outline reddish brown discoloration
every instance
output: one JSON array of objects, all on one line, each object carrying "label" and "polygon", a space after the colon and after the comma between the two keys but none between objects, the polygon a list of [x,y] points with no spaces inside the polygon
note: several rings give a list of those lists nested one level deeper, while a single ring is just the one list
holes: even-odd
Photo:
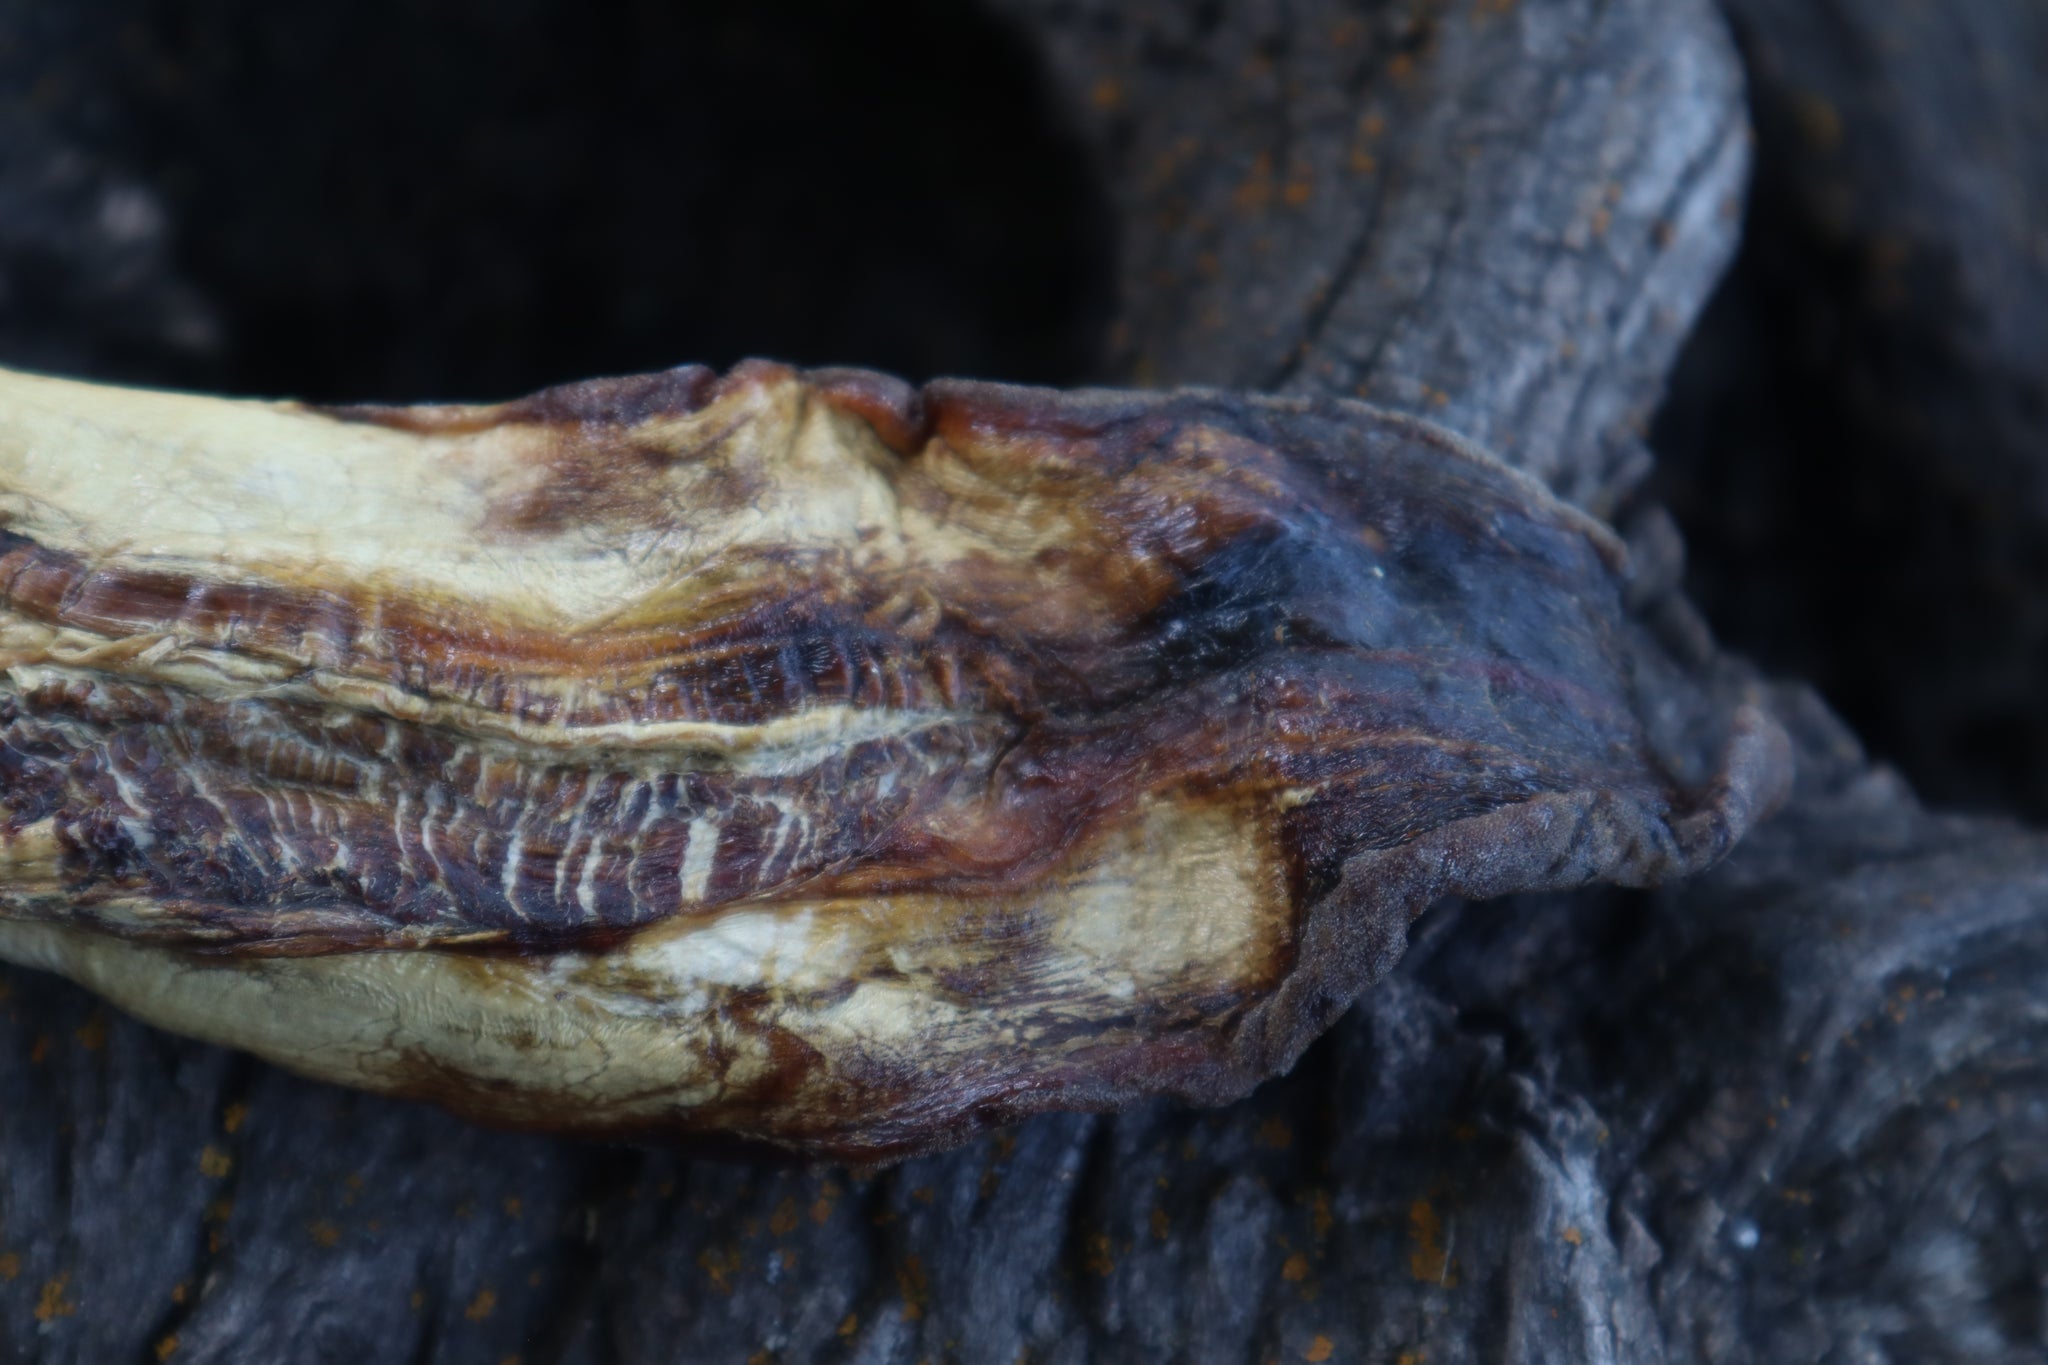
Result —
[{"label": "reddish brown discoloration", "polygon": [[[599,618],[568,625],[364,573],[314,585],[261,565],[212,573],[140,556],[85,555],[0,527],[0,617],[20,638],[0,686],[0,835],[56,852],[0,862],[0,918],[49,918],[204,951],[304,955],[406,945],[627,964],[637,934],[702,923],[713,936],[676,952],[736,1052],[703,1054],[712,1090],[666,1117],[491,1080],[425,1051],[367,1083],[439,1096],[485,1118],[587,1128],[725,1131],[812,1151],[903,1153],[1039,1107],[1109,1104],[1142,1092],[1222,1099],[1284,1063],[1396,955],[1407,920],[1436,896],[1672,876],[1716,858],[1783,784],[1782,741],[1756,711],[1717,715],[1702,697],[1685,752],[1662,749],[1636,711],[1633,677],[1655,649],[1623,608],[1625,558],[1611,534],[1435,428],[1361,407],[1203,394],[1054,393],[947,381],[918,390],[881,376],[750,363],[719,379],[698,368],[570,386],[497,408],[339,410],[328,416],[420,436],[423,460],[511,442],[475,505],[474,543],[515,578],[540,551],[671,557],[677,567]],[[930,1008],[959,1036],[984,1009],[991,1033],[938,1061],[881,1048],[872,1029]],[[754,935],[774,953],[847,963],[847,978],[730,982]],[[658,992],[665,977],[624,966],[607,991]],[[1158,905],[1183,850],[1209,869]],[[1192,968],[1171,960],[1183,912]]]},{"label": "reddish brown discoloration", "polygon": [[822,401],[864,422],[893,453],[906,458],[913,457],[930,437],[931,429],[924,393],[899,379],[869,371],[849,369],[829,369],[811,372],[806,376]]}]

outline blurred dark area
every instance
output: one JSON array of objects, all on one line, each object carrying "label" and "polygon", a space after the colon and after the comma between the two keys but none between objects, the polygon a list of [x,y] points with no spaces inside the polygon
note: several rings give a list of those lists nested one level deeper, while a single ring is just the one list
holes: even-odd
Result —
[{"label": "blurred dark area", "polygon": [[1678,365],[1652,440],[1660,457],[1656,493],[1670,503],[1688,534],[1691,591],[1730,647],[1753,655],[1772,672],[1813,681],[1879,756],[1898,763],[1933,804],[2048,820],[2048,8],[2017,3],[1784,5],[1776,0],[1726,0],[1749,75],[1756,164],[1741,253]]},{"label": "blurred dark area", "polygon": [[0,87],[26,106],[0,112],[0,356],[9,362],[117,379],[319,400],[497,399],[575,377],[767,356],[805,364],[858,363],[917,377],[964,374],[1059,384],[1084,373],[1107,316],[1107,223],[1077,149],[1050,112],[1032,51],[977,8],[926,0],[877,8],[807,0],[759,6],[374,1],[343,6],[85,2],[0,9]]}]

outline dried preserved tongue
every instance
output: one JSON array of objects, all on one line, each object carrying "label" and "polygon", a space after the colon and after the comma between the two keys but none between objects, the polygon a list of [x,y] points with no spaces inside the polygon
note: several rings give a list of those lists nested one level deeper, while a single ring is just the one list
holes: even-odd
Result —
[{"label": "dried preserved tongue", "polygon": [[1438,428],[1357,405],[1207,393],[1067,393],[945,381],[916,391],[878,375],[753,364],[565,386],[507,406],[323,410],[0,378],[0,956],[67,973],[145,1018],[342,1082],[432,1098],[487,1121],[605,1134],[717,1135],[815,1154],[878,1158],[939,1146],[1027,1112],[1167,1095],[1221,1102],[1283,1067],[1399,954],[1409,920],[1436,897],[1678,876],[1718,858],[1785,785],[1785,742],[1759,710],[1692,695],[1690,715],[1640,714],[1634,679],[1670,667],[1626,608],[1627,557],[1609,531]]}]

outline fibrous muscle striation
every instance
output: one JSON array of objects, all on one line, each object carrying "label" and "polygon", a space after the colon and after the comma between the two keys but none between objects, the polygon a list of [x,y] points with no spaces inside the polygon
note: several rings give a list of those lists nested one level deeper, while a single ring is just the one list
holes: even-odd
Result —
[{"label": "fibrous muscle striation", "polygon": [[810,1154],[878,1158],[932,1148],[1037,1109],[1111,1106],[1156,1093],[1219,1102],[1283,1067],[1398,955],[1409,920],[1437,897],[1676,876],[1718,858],[1785,785],[1785,742],[1759,707],[1697,695],[1683,725],[1638,711],[1638,677],[1668,664],[1627,607],[1627,556],[1608,530],[1437,427],[1358,405],[1212,393],[1059,392],[947,381],[916,390],[878,375],[752,363],[566,386],[505,406],[324,409],[123,390],[0,372],[0,956],[68,974],[146,1019],[349,1084],[432,1098],[487,1121],[601,1134],[720,1135]]}]

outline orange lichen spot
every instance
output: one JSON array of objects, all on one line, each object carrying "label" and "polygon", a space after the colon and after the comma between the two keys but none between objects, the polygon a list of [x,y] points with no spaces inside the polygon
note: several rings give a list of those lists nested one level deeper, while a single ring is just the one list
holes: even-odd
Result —
[{"label": "orange lichen spot", "polygon": [[1417,1281],[1447,1285],[1451,1283],[1447,1253],[1441,1241],[1442,1225],[1440,1218],[1428,1199],[1417,1199],[1409,1207],[1409,1217],[1411,1245],[1409,1259],[1410,1273]]},{"label": "orange lichen spot", "polygon": [[1398,53],[1388,62],[1387,73],[1390,79],[1397,83],[1405,83],[1413,77],[1415,66],[1414,57],[1408,53]]},{"label": "orange lichen spot", "polygon": [[1098,110],[1105,112],[1114,111],[1124,104],[1125,94],[1121,85],[1114,77],[1104,76],[1095,82],[1090,93],[1090,102]]},{"label": "orange lichen spot", "polygon": [[1602,206],[1595,209],[1591,215],[1589,224],[1592,235],[1596,238],[1603,238],[1611,228],[1613,215],[1609,208]]},{"label": "orange lichen spot", "polygon": [[1167,1239],[1170,1233],[1171,1223],[1170,1217],[1163,1208],[1155,1206],[1150,1212],[1149,1217],[1150,1228],[1156,1239],[1163,1241]]},{"label": "orange lichen spot", "polygon": [[829,1220],[833,1211],[833,1203],[829,1197],[822,1195],[812,1203],[810,1210],[810,1216],[814,1224],[823,1225]]},{"label": "orange lichen spot", "polygon": [[1143,183],[1146,190],[1155,194],[1171,182],[1179,169],[1186,155],[1179,147],[1169,147],[1153,159]]},{"label": "orange lichen spot", "polygon": [[928,1285],[920,1259],[914,1255],[909,1255],[897,1268],[896,1274],[899,1292],[904,1300],[902,1314],[904,1321],[915,1321],[923,1317],[928,1300]]},{"label": "orange lichen spot", "polygon": [[47,1035],[39,1035],[33,1041],[29,1055],[31,1065],[40,1065],[47,1059],[51,1045],[51,1038]]},{"label": "orange lichen spot", "polygon": [[764,1349],[751,1353],[747,1359],[747,1365],[774,1365],[776,1357],[771,1351]]},{"label": "orange lichen spot", "polygon": [[322,1219],[308,1223],[308,1234],[315,1243],[324,1248],[331,1248],[338,1245],[341,1235],[339,1227],[330,1220]]},{"label": "orange lichen spot", "polygon": [[225,1178],[232,1171],[233,1163],[231,1155],[220,1148],[209,1144],[202,1151],[199,1158],[199,1168],[204,1176],[213,1179]]},{"label": "orange lichen spot", "polygon": [[1781,1192],[1781,1196],[1784,1200],[1804,1206],[1810,1206],[1814,1200],[1814,1194],[1809,1190],[1794,1188],[1787,1188]]},{"label": "orange lichen spot", "polygon": [[74,1031],[74,1037],[78,1044],[88,1052],[97,1051],[105,1046],[108,1036],[108,1023],[104,1012],[96,1009],[81,1026]]},{"label": "orange lichen spot", "polygon": [[0,1282],[12,1281],[19,1276],[21,1269],[21,1259],[18,1253],[9,1252],[0,1255]]},{"label": "orange lichen spot", "polygon": [[176,1333],[172,1333],[165,1336],[155,1344],[154,1351],[156,1358],[159,1362],[168,1361],[179,1350],[180,1340]]},{"label": "orange lichen spot", "polygon": [[417,1313],[424,1307],[425,1297],[422,1291],[415,1290],[409,1297],[409,1307]]},{"label": "orange lichen spot", "polygon": [[1242,212],[1255,212],[1267,208],[1271,203],[1274,191],[1274,165],[1270,152],[1261,151],[1256,157],[1251,169],[1233,192],[1232,199],[1233,207]]},{"label": "orange lichen spot", "polygon": [[502,1357],[498,1365],[523,1365],[523,1358],[519,1355],[515,1354]]},{"label": "orange lichen spot", "polygon": [[850,1339],[857,1334],[859,1326],[858,1314],[849,1311],[836,1328],[836,1336],[845,1339]]},{"label": "orange lichen spot", "polygon": [[1088,1238],[1084,1258],[1084,1268],[1093,1275],[1105,1277],[1113,1272],[1115,1264],[1111,1240],[1106,1234],[1093,1234]]},{"label": "orange lichen spot", "polygon": [[1379,162],[1374,154],[1362,146],[1355,146],[1350,150],[1348,163],[1350,171],[1355,175],[1364,176],[1376,174],[1379,168]]},{"label": "orange lichen spot", "polygon": [[37,1321],[46,1324],[60,1318],[72,1316],[77,1310],[77,1305],[67,1296],[68,1274],[61,1274],[43,1283],[34,1312]]},{"label": "orange lichen spot", "polygon": [[785,1237],[795,1231],[800,1222],[800,1215],[794,1196],[783,1198],[770,1218],[769,1231],[777,1237]]},{"label": "orange lichen spot", "polygon": [[234,1211],[234,1203],[232,1199],[222,1198],[213,1201],[208,1205],[204,1213],[205,1219],[212,1222],[224,1222],[231,1218]]},{"label": "orange lichen spot", "polygon": [[1427,1351],[1418,1350],[1413,1352],[1407,1351],[1400,1353],[1396,1359],[1396,1365],[1424,1365],[1427,1360]]},{"label": "orange lichen spot", "polygon": [[1577,1226],[1566,1226],[1561,1233],[1563,1240],[1574,1247],[1583,1245],[1585,1236]]},{"label": "orange lichen spot", "polygon": [[708,1249],[697,1256],[697,1263],[720,1293],[730,1295],[732,1288],[731,1276],[740,1268],[741,1258],[736,1250],[721,1251],[714,1249]]},{"label": "orange lichen spot", "polygon": [[1839,149],[1843,136],[1843,121],[1839,112],[1829,100],[1817,93],[1808,92],[1796,97],[1794,104],[1794,113],[1801,132],[1812,150],[1827,155]]},{"label": "orange lichen spot", "polygon": [[497,1305],[497,1297],[494,1291],[488,1288],[482,1288],[464,1310],[464,1317],[473,1322],[481,1322],[492,1316]]},{"label": "orange lichen spot", "polygon": [[1282,191],[1283,202],[1290,208],[1301,208],[1313,197],[1313,183],[1304,176],[1288,180]]},{"label": "orange lichen spot", "polygon": [[1328,1336],[1317,1334],[1303,1352],[1303,1359],[1309,1362],[1324,1362],[1331,1359],[1334,1351],[1334,1344]]},{"label": "orange lichen spot", "polygon": [[1292,1145],[1294,1138],[1291,1126],[1281,1117],[1275,1116],[1265,1121],[1258,1130],[1257,1139],[1261,1145],[1278,1150],[1285,1150]]},{"label": "orange lichen spot", "polygon": [[1282,1267],[1282,1278],[1289,1282],[1298,1283],[1306,1279],[1309,1272],[1309,1262],[1306,1255],[1298,1252],[1287,1258]]},{"label": "orange lichen spot", "polygon": [[249,1114],[249,1105],[240,1102],[230,1104],[224,1108],[222,1115],[222,1127],[227,1134],[234,1134],[246,1121]]},{"label": "orange lichen spot", "polygon": [[1330,1195],[1325,1191],[1315,1191],[1310,1200],[1312,1234],[1319,1241],[1327,1237],[1334,1224],[1334,1218]]},{"label": "orange lichen spot", "polygon": [[507,1216],[514,1219],[522,1218],[523,1210],[523,1202],[518,1196],[506,1196],[502,1201],[502,1208]]},{"label": "orange lichen spot", "polygon": [[921,1186],[912,1190],[911,1195],[912,1199],[921,1204],[929,1205],[933,1203],[935,1198],[935,1191],[930,1186]]}]

